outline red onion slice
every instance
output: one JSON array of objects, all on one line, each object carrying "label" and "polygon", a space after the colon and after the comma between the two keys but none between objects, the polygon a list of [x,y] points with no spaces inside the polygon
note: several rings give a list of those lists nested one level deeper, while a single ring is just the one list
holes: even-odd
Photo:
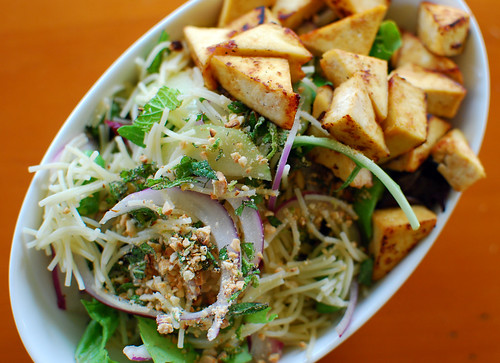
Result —
[{"label": "red onion slice", "polygon": [[[289,133],[281,155],[279,160],[276,174],[274,178],[272,186],[272,190],[276,191],[279,189],[284,170],[288,160],[289,155],[291,151],[295,137],[297,133],[300,123],[300,121],[297,117]],[[270,210],[275,210],[277,196],[271,196],[269,200],[268,206]]]},{"label": "red onion slice", "polygon": [[[252,262],[254,264],[258,264],[264,249],[264,232],[262,220],[259,211],[249,207],[245,207],[242,212],[239,219],[241,226],[244,242],[251,243],[254,245],[255,256]],[[231,198],[232,199],[227,199],[228,203],[232,206],[234,210],[240,207],[245,199]]]},{"label": "red onion slice", "polygon": [[[221,261],[221,268],[220,289],[215,303],[197,312],[182,312],[180,317],[181,321],[198,321],[213,315],[213,322],[207,334],[208,340],[213,340],[218,334],[224,318],[231,303],[230,298],[239,278],[240,264],[240,251],[233,248],[232,242],[238,238],[236,229],[233,222],[226,209],[217,201],[212,199],[207,195],[191,191],[184,191],[179,188],[170,188],[161,190],[148,189],[128,195],[108,211],[99,223],[103,224],[118,216],[140,208],[147,208],[157,211],[167,202],[171,203],[177,208],[198,219],[211,228],[212,233],[219,250],[226,247],[229,255],[235,256],[231,261]],[[138,305],[132,306],[133,304],[125,300],[121,301],[115,296],[107,293],[100,287],[96,289],[93,285],[93,279],[86,275],[84,282],[89,285],[90,293],[96,294],[98,300],[105,299],[103,302],[111,306],[115,303],[117,308],[124,310],[122,302],[127,305],[132,313],[138,314],[138,308],[145,308]],[[148,311],[148,314],[160,315],[159,311]]]},{"label": "red onion slice", "polygon": [[175,207],[200,220],[206,225],[211,227],[211,231],[217,244],[219,250],[227,246],[228,252],[235,252],[230,245],[233,239],[237,238],[236,230],[233,222],[226,210],[218,201],[211,199],[208,195],[191,191],[185,191],[178,188],[170,188],[160,190],[148,189],[128,195],[108,211],[101,220],[99,224],[103,224],[111,219],[118,216],[140,208],[148,208],[157,211],[167,202],[171,202]]},{"label": "red onion slice", "polygon": [[123,348],[123,352],[124,354],[129,360],[134,361],[151,361],[152,359],[151,355],[148,352],[144,344],[143,345],[137,346],[130,345]]},{"label": "red onion slice", "polygon": [[358,284],[356,280],[352,280],[350,288],[350,299],[346,310],[341,320],[337,326],[336,331],[340,338],[345,333],[352,319],[355,308],[357,304],[358,292]]}]

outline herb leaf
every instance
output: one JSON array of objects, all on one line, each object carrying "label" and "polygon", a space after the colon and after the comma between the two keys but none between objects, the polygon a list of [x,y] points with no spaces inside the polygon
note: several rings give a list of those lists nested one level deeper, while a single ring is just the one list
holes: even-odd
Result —
[{"label": "herb leaf", "polygon": [[[169,48],[165,48],[159,52],[158,53],[150,65],[147,69],[147,72],[151,74],[152,73],[158,73],[165,51],[168,55],[169,51]],[[169,37],[168,33],[164,30],[163,30],[157,42],[157,44],[168,41]]]},{"label": "herb leaf", "polygon": [[372,216],[376,206],[383,194],[385,189],[381,181],[377,178],[373,176],[373,185],[369,188],[364,187],[356,191],[354,197],[354,202],[353,207],[358,216],[358,221],[357,221],[365,241],[369,241],[372,236]]},{"label": "herb leaf", "polygon": [[148,132],[155,123],[159,123],[165,109],[174,110],[180,106],[182,101],[177,98],[181,92],[175,89],[171,89],[166,86],[162,86],[157,93],[144,107],[143,111],[137,118],[132,125],[126,125],[121,127],[116,131],[123,137],[129,140],[138,146],[145,147],[144,140],[145,133]]},{"label": "herb leaf", "polygon": [[316,311],[320,313],[333,313],[338,311],[342,309],[341,307],[329,305],[321,302],[317,302],[316,305]]},{"label": "herb leaf", "polygon": [[389,60],[394,52],[402,45],[401,35],[397,26],[395,22],[391,20],[387,20],[382,22],[378,31],[374,42],[370,51],[370,56],[385,60]]},{"label": "herb leaf", "polygon": [[268,315],[268,314],[271,309],[271,307],[265,307],[267,308],[258,311],[250,315],[246,315],[243,320],[248,323],[263,324],[267,323],[272,321],[278,317],[278,314],[273,314],[269,316]]},{"label": "herb leaf", "polygon": [[158,333],[155,320],[139,317],[137,316],[140,335],[144,344],[148,352],[152,357],[154,362],[190,363],[195,361],[198,357],[198,355],[195,350],[186,343],[184,345],[183,349],[178,348],[176,343],[174,343],[171,337],[167,335],[162,335]]},{"label": "herb leaf", "polygon": [[364,285],[367,286],[371,286],[372,282],[372,278],[374,263],[373,259],[370,258],[365,260],[361,262],[358,278],[359,283]]},{"label": "herb leaf", "polygon": [[240,101],[234,101],[229,104],[228,104],[227,108],[232,112],[237,114],[244,113],[245,113],[250,110],[245,104]]},{"label": "herb leaf", "polygon": [[83,336],[77,346],[75,357],[76,362],[83,362],[98,363],[102,362],[109,363],[115,362],[110,359],[106,346],[108,341],[114,333],[118,325],[118,313],[117,311],[102,304],[96,300],[90,301],[81,300],[91,318],[92,319],[85,331]]},{"label": "herb leaf", "polygon": [[117,131],[119,135],[126,139],[127,139],[132,142],[138,146],[145,148],[144,139],[145,134],[144,130],[140,127],[136,125],[125,125],[120,127]]},{"label": "herb leaf", "polygon": [[175,169],[177,178],[186,178],[194,176],[203,177],[214,180],[218,179],[216,173],[206,160],[198,161],[196,159],[186,156],[184,156],[178,165],[173,168]]},{"label": "herb leaf", "polygon": [[228,315],[229,314],[234,317],[253,314],[265,309],[267,309],[269,306],[266,304],[255,302],[244,302],[240,303],[234,304],[229,307]]}]

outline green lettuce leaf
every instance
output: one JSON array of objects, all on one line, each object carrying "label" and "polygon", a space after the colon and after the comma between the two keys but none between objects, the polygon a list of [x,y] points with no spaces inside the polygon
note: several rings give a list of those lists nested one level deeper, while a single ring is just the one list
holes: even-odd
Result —
[{"label": "green lettuce leaf", "polygon": [[370,56],[385,60],[389,60],[394,52],[402,45],[401,35],[399,31],[398,27],[394,21],[390,20],[387,20],[382,22],[378,31],[374,42],[370,51]]},{"label": "green lettuce leaf", "polygon": [[91,301],[81,300],[92,320],[87,327],[77,347],[75,354],[75,358],[76,362],[95,363],[113,363],[106,348],[106,344],[114,333],[118,325],[119,321],[118,312],[115,310],[106,306],[95,300]]},{"label": "green lettuce leaf", "polygon": [[186,344],[184,349],[180,349],[172,340],[170,336],[166,335],[161,335],[157,330],[157,326],[155,320],[138,317],[139,332],[143,342],[145,345],[148,352],[155,363],[164,363],[168,362],[175,363],[187,363],[194,362],[199,357],[195,350],[191,348]]}]

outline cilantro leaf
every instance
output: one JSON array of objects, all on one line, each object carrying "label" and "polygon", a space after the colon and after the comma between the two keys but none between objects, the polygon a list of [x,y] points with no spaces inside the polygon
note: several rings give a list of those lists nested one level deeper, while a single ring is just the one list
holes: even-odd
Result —
[{"label": "cilantro leaf", "polygon": [[370,51],[370,56],[385,60],[389,60],[394,52],[402,45],[401,35],[397,26],[395,22],[391,20],[387,20],[382,22],[378,31],[374,42]]}]

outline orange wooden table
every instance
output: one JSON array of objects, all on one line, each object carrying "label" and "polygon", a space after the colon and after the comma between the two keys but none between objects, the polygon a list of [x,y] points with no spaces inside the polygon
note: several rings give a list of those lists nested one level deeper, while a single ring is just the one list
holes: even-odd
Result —
[{"label": "orange wooden table", "polygon": [[[180,0],[8,0],[0,0],[0,8],[3,12],[0,24],[0,128],[2,176],[0,180],[1,202],[1,278],[0,317],[2,324],[0,331],[0,362],[30,362],[29,358],[18,336],[11,312],[8,294],[8,260],[14,227],[25,192],[31,179],[26,167],[38,163],[60,126],[84,94],[114,60],[143,33],[184,1]],[[480,155],[489,176],[465,193],[447,226],[425,260],[399,292],[363,327],[321,362],[500,362],[500,237],[496,228],[500,223],[500,175],[498,166],[500,127],[500,70],[496,65],[500,60],[500,13],[497,0],[469,0],[469,4],[483,31],[490,59],[492,88],[490,116],[486,137]]]}]

